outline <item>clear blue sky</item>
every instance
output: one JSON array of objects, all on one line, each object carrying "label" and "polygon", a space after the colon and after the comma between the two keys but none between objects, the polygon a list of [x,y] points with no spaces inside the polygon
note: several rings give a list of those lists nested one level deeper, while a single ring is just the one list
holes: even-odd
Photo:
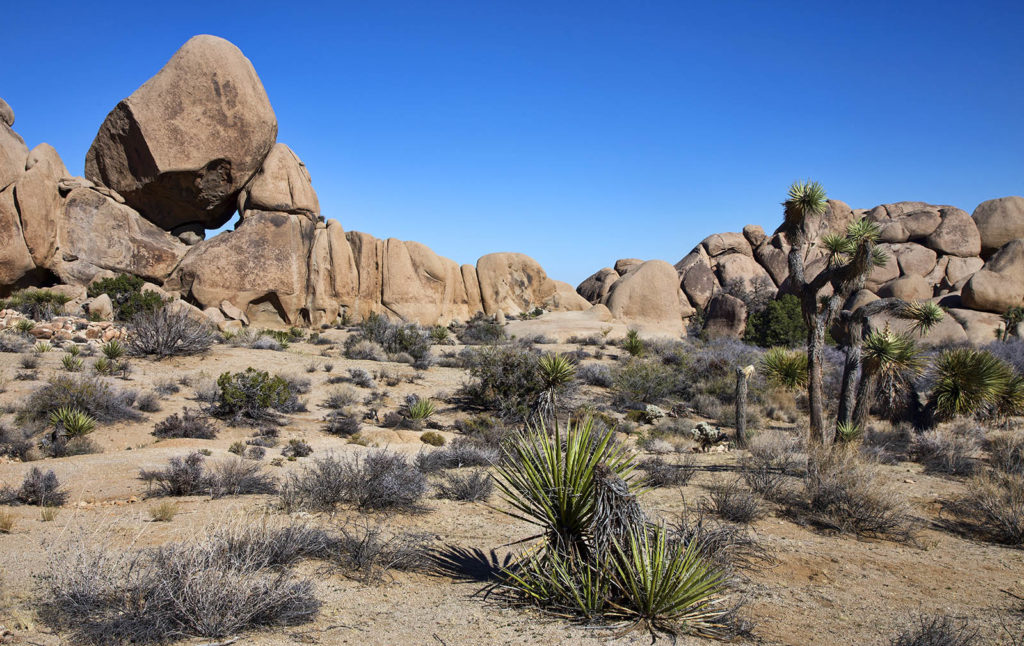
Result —
[{"label": "clear blue sky", "polygon": [[279,136],[308,164],[325,215],[354,230],[419,241],[464,264],[492,251],[520,251],[535,257],[553,277],[575,283],[621,256],[677,260],[705,236],[756,222],[771,231],[778,223],[785,189],[793,179],[811,177],[824,183],[830,195],[860,208],[903,199],[953,204],[970,211],[985,199],[1024,192],[1024,2],[701,2],[663,1],[575,2],[384,0],[352,2],[145,3],[16,2],[4,7],[0,48],[0,95],[16,110],[16,128],[31,146],[44,141],[55,146],[72,172],[81,174],[87,149],[107,111],[156,72],[189,36],[208,32],[231,40],[251,59],[266,88],[279,120]]}]

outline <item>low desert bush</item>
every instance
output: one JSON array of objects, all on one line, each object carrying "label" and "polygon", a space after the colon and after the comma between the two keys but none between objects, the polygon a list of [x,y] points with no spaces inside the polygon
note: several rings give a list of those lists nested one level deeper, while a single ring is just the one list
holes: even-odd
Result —
[{"label": "low desert bush", "polygon": [[151,520],[155,522],[170,522],[177,513],[178,507],[176,503],[171,501],[165,501],[149,507],[149,512]]},{"label": "low desert bush", "polygon": [[322,405],[327,408],[332,409],[343,409],[357,403],[361,400],[361,396],[356,390],[351,387],[341,387],[333,390],[326,397]]},{"label": "low desert bush", "polygon": [[34,466],[24,479],[20,487],[15,494],[16,501],[22,504],[46,507],[60,507],[66,502],[68,495],[53,470],[44,471]]},{"label": "low desert bush", "polygon": [[973,477],[969,483],[967,493],[946,506],[953,513],[962,528],[983,536],[996,542],[1017,546],[1024,545],[1024,474],[1000,472],[992,469],[986,469]]},{"label": "low desert bush", "polygon": [[[193,636],[219,639],[259,627],[297,624],[313,619],[320,607],[312,580],[295,577],[289,570],[307,545],[296,539],[298,534],[311,532],[302,528],[267,528],[265,523],[248,523],[241,529],[235,526],[213,530],[185,542],[171,543],[155,548],[127,551],[91,537],[81,537],[51,549],[49,570],[40,577],[47,595],[39,614],[53,627],[72,635],[74,643],[105,644],[144,644],[165,642],[169,636]],[[313,549],[320,553],[324,551],[317,533]]]},{"label": "low desert bush", "polygon": [[193,410],[185,407],[180,414],[176,413],[155,425],[153,435],[160,438],[179,438],[212,439],[216,438],[217,428],[212,424],[207,416],[199,411]]},{"label": "low desert bush", "polygon": [[159,398],[158,394],[152,391],[148,391],[139,395],[136,399],[135,405],[138,410],[144,412],[157,412],[161,410],[160,398]]},{"label": "low desert bush", "polygon": [[458,332],[459,341],[466,345],[483,345],[500,343],[506,339],[506,334],[503,326],[497,322],[496,318],[477,312],[466,324],[464,328]]},{"label": "low desert bush", "polygon": [[346,523],[340,527],[340,536],[332,542],[327,555],[328,560],[345,574],[367,584],[379,583],[393,570],[412,570],[425,565],[430,541],[428,535],[413,533],[391,533],[383,526],[364,519]]},{"label": "low desert bush", "polygon": [[315,460],[301,471],[290,473],[281,488],[280,499],[282,507],[287,511],[307,509],[321,511],[330,511],[340,504],[351,504],[363,510],[415,510],[427,487],[425,476],[407,462],[405,456],[386,450],[375,450],[364,455],[351,455],[340,457],[330,454]]},{"label": "low desert bush", "polygon": [[5,308],[12,309],[20,312],[29,318],[38,321],[51,319],[55,316],[63,314],[65,306],[71,300],[70,296],[49,290],[29,288],[15,292],[5,300]]},{"label": "low desert bush", "polygon": [[508,428],[498,419],[486,414],[482,414],[456,420],[455,427],[476,445],[488,447],[497,451],[509,433]]},{"label": "low desert bush", "polygon": [[613,372],[613,390],[615,401],[622,405],[649,404],[657,404],[674,391],[675,374],[672,369],[659,361],[648,359],[638,359],[634,358]]},{"label": "low desert bush", "polygon": [[349,337],[349,339],[357,338],[357,340],[350,343],[346,341],[345,348],[345,356],[350,359],[358,360],[381,361],[387,361],[387,356],[383,349],[380,345],[367,340],[356,337]]},{"label": "low desert bush", "polygon": [[198,452],[194,452],[186,456],[171,458],[166,468],[152,471],[144,469],[140,470],[140,479],[146,481],[150,488],[150,496],[167,496],[210,495],[215,498],[232,495],[242,495],[272,493],[276,492],[276,484],[273,479],[262,471],[259,464],[235,458],[215,464],[211,469],[207,468],[204,454]]},{"label": "low desert bush", "polygon": [[23,337],[8,330],[0,331],[0,352],[5,353],[21,353],[27,351],[30,346],[29,341]]},{"label": "low desert bush", "polygon": [[882,480],[876,465],[863,462],[856,451],[849,449],[834,449],[812,455],[808,460],[807,474],[804,479],[804,492],[806,507],[812,521],[827,528],[858,535],[890,538],[901,540],[909,539],[913,532],[913,522],[905,502],[894,489]]},{"label": "low desert bush", "polygon": [[645,473],[644,481],[646,485],[653,487],[686,486],[696,473],[696,467],[692,456],[684,454],[677,463],[670,463],[660,456],[646,459],[639,463],[638,468]]},{"label": "low desert bush", "polygon": [[413,365],[424,368],[429,367],[431,360],[430,354],[431,338],[428,332],[415,323],[395,323],[378,314],[372,314],[359,326],[359,332],[347,338],[345,342],[345,354],[348,358],[381,360],[373,350],[364,344],[376,344],[387,355],[395,356],[405,354],[411,357]]},{"label": "low desert bush", "polygon": [[758,434],[749,441],[749,454],[741,461],[742,475],[748,487],[768,500],[782,501],[787,494],[785,486],[788,475],[792,474],[801,462],[800,441],[797,437],[776,431],[771,431]]},{"label": "low desert bush", "polygon": [[187,313],[164,307],[150,312],[142,312],[134,316],[130,321],[127,348],[130,353],[136,355],[151,355],[160,358],[172,356],[184,356],[202,354],[208,351],[214,342],[213,330],[207,325],[191,318]]},{"label": "low desert bush", "polygon": [[362,425],[359,419],[355,415],[348,414],[344,411],[332,411],[325,419],[324,431],[333,435],[337,435],[343,437],[350,437],[357,434],[361,429]]},{"label": "low desert bush", "polygon": [[[234,458],[216,463],[210,470],[210,493],[213,498],[229,496],[268,494],[277,493],[277,484],[273,477],[264,472],[261,465],[256,462]],[[259,449],[265,453],[265,449],[261,447],[249,447]]]},{"label": "low desert bush", "polygon": [[217,402],[212,411],[215,416],[230,419],[232,423],[258,424],[268,422],[276,422],[280,419],[276,411],[286,406],[292,398],[293,394],[287,381],[279,375],[272,376],[267,372],[255,370],[251,367],[242,372],[235,373],[225,372],[216,380],[220,391]]},{"label": "low desert bush", "polygon": [[428,431],[421,434],[420,441],[431,446],[440,447],[447,443],[443,435],[433,431]]},{"label": "low desert bush", "polygon": [[1019,432],[999,432],[989,434],[986,441],[990,462],[995,469],[1008,473],[1024,474],[1024,435]]},{"label": "low desert bush", "polygon": [[497,345],[478,348],[469,360],[469,370],[472,380],[459,391],[471,404],[494,412],[503,418],[521,420],[529,416],[545,388],[539,365],[540,356],[536,351],[517,345]]},{"label": "low desert bush", "polygon": [[972,628],[966,618],[945,615],[931,616],[923,615],[912,619],[890,640],[890,646],[970,646],[981,643],[979,639],[978,631]]},{"label": "low desert bush", "polygon": [[708,512],[728,521],[743,524],[748,524],[766,515],[766,509],[758,496],[740,485],[739,481],[732,480],[725,483],[720,483],[710,487],[708,496],[704,501],[702,506]]},{"label": "low desert bush", "polygon": [[281,451],[282,456],[289,458],[289,459],[307,457],[313,453],[313,449],[308,443],[303,440],[294,438],[289,440],[288,444]]},{"label": "low desert bush", "polygon": [[433,473],[446,469],[453,469],[467,467],[485,467],[493,464],[499,459],[499,454],[496,449],[485,446],[464,438],[457,438],[444,447],[434,450],[421,450],[416,456],[414,462],[417,469],[424,473]]},{"label": "low desert bush", "polygon": [[803,319],[799,298],[791,294],[782,294],[775,300],[769,302],[763,310],[751,312],[748,317],[743,338],[745,342],[767,348],[779,346],[788,347],[796,347],[805,343],[807,338],[807,329]]},{"label": "low desert bush", "polygon": [[97,376],[84,376],[58,375],[29,395],[19,412],[19,419],[27,421],[40,421],[48,419],[53,412],[64,407],[75,408],[89,414],[97,420],[105,423],[126,420],[137,420],[141,416],[130,407],[136,396],[134,392],[119,390]]},{"label": "low desert bush", "polygon": [[0,456],[6,456],[28,462],[35,447],[35,443],[32,438],[32,434],[24,428],[18,427],[12,428],[0,420]]},{"label": "low desert bush", "polygon": [[360,368],[353,368],[348,371],[350,380],[357,386],[363,388],[371,388],[375,385],[373,379],[369,372]]},{"label": "low desert bush", "polygon": [[490,498],[494,488],[493,479],[486,471],[474,470],[467,473],[463,472],[446,472],[441,475],[441,479],[435,484],[437,498],[468,502],[485,501]]},{"label": "low desert bush", "polygon": [[980,444],[975,434],[968,428],[947,426],[925,431],[914,436],[910,449],[915,460],[925,465],[927,470],[955,475],[970,475],[975,469],[981,456]]},{"label": "low desert bush", "polygon": [[106,294],[110,297],[116,319],[123,321],[129,321],[138,315],[152,312],[159,309],[163,306],[163,300],[156,292],[148,291],[140,291],[144,283],[142,278],[125,274],[121,274],[112,278],[103,278],[89,285],[87,292],[89,298],[94,298],[102,294]]},{"label": "low desert bush", "polygon": [[613,384],[613,380],[611,372],[608,366],[598,363],[590,363],[581,365],[578,369],[577,375],[581,382],[590,385],[605,388],[610,388]]}]

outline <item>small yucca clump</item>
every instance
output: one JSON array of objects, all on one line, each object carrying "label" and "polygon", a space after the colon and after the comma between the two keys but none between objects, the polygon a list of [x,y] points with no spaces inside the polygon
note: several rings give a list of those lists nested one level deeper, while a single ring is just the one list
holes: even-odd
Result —
[{"label": "small yucca clump", "polygon": [[95,428],[96,424],[96,420],[87,413],[75,407],[68,406],[64,406],[51,413],[50,418],[51,424],[68,438],[82,437],[92,432]]}]

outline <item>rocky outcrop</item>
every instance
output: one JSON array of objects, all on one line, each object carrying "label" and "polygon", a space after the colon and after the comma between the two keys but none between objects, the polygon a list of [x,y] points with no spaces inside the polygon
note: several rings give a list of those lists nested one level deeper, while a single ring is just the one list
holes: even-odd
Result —
[{"label": "rocky outcrop", "polygon": [[977,206],[972,216],[977,226],[981,240],[981,253],[986,257],[990,256],[1010,241],[1020,238],[1024,238],[1024,197],[1016,196],[1010,196],[983,202]]},{"label": "rocky outcrop", "polygon": [[86,156],[85,175],[89,180],[118,191],[127,203],[157,225],[168,231],[189,227],[217,228],[228,221],[235,209],[238,193],[260,168],[274,144],[277,132],[276,119],[265,91],[249,60],[230,42],[213,36],[201,35],[188,40],[156,75],[119,103],[104,120]]},{"label": "rocky outcrop", "polygon": [[684,333],[681,302],[682,296],[677,275],[673,266],[661,260],[652,260],[643,263],[625,275],[613,285],[607,300],[607,307],[613,317],[650,334],[664,334],[677,337]]},{"label": "rocky outcrop", "polygon": [[1016,239],[1007,243],[986,262],[983,267],[968,280],[962,291],[962,299],[965,306],[972,309],[1001,313],[1012,307],[1024,305],[1024,239]]},{"label": "rocky outcrop", "polygon": [[280,212],[304,215],[313,220],[320,219],[320,210],[318,198],[312,186],[310,175],[305,165],[289,147],[282,143],[276,143],[263,163],[262,167],[241,192],[238,199],[238,209],[244,218],[246,213],[251,210]]},{"label": "rocky outcrop", "polygon": [[484,313],[492,315],[500,311],[508,315],[517,315],[538,308],[560,311],[588,310],[591,304],[581,297],[570,287],[551,280],[537,262],[522,253],[492,253],[478,259],[476,267]]}]

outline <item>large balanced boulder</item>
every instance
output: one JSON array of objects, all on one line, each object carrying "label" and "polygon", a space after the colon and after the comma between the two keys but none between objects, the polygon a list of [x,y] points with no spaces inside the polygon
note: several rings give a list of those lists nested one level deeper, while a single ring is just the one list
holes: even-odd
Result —
[{"label": "large balanced boulder", "polygon": [[14,197],[13,186],[0,191],[0,294],[4,294],[21,285],[22,281],[31,274],[35,268],[32,257],[26,244]]},{"label": "large balanced boulder", "polygon": [[939,208],[941,216],[941,224],[925,239],[924,243],[928,248],[943,253],[963,257],[979,256],[981,249],[981,238],[977,227],[973,218],[961,209],[946,206]]},{"label": "large balanced boulder", "polygon": [[708,339],[741,339],[746,327],[747,310],[743,301],[731,295],[722,293],[717,295],[710,301],[707,309],[703,332]]},{"label": "large balanced boulder", "polygon": [[1011,240],[1024,237],[1024,197],[1012,196],[985,201],[978,205],[973,214],[981,239],[981,254],[989,256]]},{"label": "large balanced boulder", "polygon": [[55,252],[57,241],[57,232],[63,216],[63,200],[57,184],[61,179],[70,175],[57,152],[51,145],[43,143],[35,147],[30,153],[25,174],[15,183],[15,195],[24,230],[25,239],[36,265],[46,266]]},{"label": "large balanced boulder", "polygon": [[86,156],[85,173],[89,180],[116,190],[134,208],[166,231],[195,225],[214,229],[226,223],[234,211],[238,193],[260,168],[276,139],[277,123],[267,95],[249,60],[231,43],[215,36],[201,35],[188,40],[156,75],[119,103],[107,116]]},{"label": "large balanced boulder", "polygon": [[606,304],[614,318],[642,329],[648,333],[660,333],[679,337],[683,332],[683,314],[678,275],[672,265],[660,260],[649,260],[629,272],[613,285]]},{"label": "large balanced boulder", "polygon": [[577,293],[589,302],[593,304],[605,303],[609,292],[612,285],[619,279],[620,275],[612,268],[605,267],[596,272],[582,282],[576,288]]},{"label": "large balanced boulder", "polygon": [[11,127],[14,121],[13,112],[7,104],[0,99],[2,105],[0,117],[0,191],[17,180],[25,170],[29,150],[21,136],[16,133]]}]

